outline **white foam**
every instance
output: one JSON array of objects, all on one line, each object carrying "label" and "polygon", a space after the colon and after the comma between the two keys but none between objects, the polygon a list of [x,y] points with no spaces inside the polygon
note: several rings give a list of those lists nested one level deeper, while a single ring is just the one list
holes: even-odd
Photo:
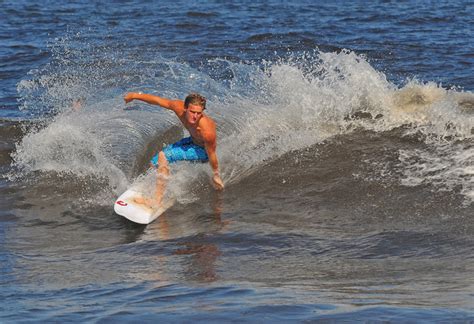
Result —
[{"label": "white foam", "polygon": [[434,186],[438,190],[451,191],[456,190],[463,194],[469,202],[474,202],[472,193],[474,192],[474,147],[467,148],[463,146],[460,149],[460,144],[454,145],[450,143],[444,145],[432,146],[424,150],[419,149],[411,150],[400,150],[399,154],[400,168],[403,172],[402,184],[409,186],[416,186],[422,184],[428,184]]},{"label": "white foam", "polygon": [[[62,62],[63,74],[56,68],[42,70],[29,81],[22,81],[19,86],[24,109],[33,109],[35,101],[62,113],[41,130],[27,134],[19,144],[14,159],[17,166],[26,172],[34,170],[51,170],[104,176],[109,179],[112,187],[123,187],[113,182],[128,173],[136,156],[152,136],[177,123],[173,114],[147,105],[137,104],[139,111],[123,111],[122,89],[139,90],[173,98],[182,98],[191,91],[200,92],[208,97],[209,114],[216,119],[218,126],[218,150],[224,181],[229,184],[239,181],[269,162],[287,153],[309,147],[335,135],[344,134],[360,128],[381,132],[408,125],[406,133],[421,133],[433,152],[400,151],[400,167],[405,169],[402,184],[409,185],[429,181],[442,188],[462,187],[461,192],[467,196],[473,196],[470,183],[472,151],[462,141],[471,141],[473,134],[474,116],[468,102],[474,102],[472,93],[444,89],[439,85],[412,80],[400,89],[388,81],[383,73],[374,69],[364,57],[348,51],[337,53],[313,53],[290,57],[276,62],[264,62],[260,64],[247,64],[218,60],[210,61],[211,70],[214,63],[231,71],[232,76],[229,80],[216,81],[206,74],[187,65],[158,58],[154,61],[143,61],[139,72],[133,67],[141,62],[138,56],[133,64],[126,60],[115,59],[122,74],[117,75],[110,64],[88,73]],[[191,195],[187,188],[190,181],[204,184],[202,176],[210,171],[204,166],[190,171],[186,165],[176,165],[173,191],[184,201]],[[86,108],[74,116],[68,112],[71,96],[86,94]],[[427,154],[424,164],[414,165],[409,162],[417,154]],[[352,118],[353,114],[367,113],[368,118]],[[73,82],[59,83],[67,73]],[[460,145],[448,145],[455,141],[461,141]]]}]

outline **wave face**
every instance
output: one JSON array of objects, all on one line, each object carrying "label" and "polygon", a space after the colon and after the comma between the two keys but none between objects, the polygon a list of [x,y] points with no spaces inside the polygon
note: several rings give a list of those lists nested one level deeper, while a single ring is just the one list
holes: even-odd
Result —
[{"label": "wave face", "polygon": [[[420,145],[412,149],[398,148],[397,163],[390,165],[391,171],[375,168],[374,172],[390,172],[403,186],[431,185],[434,190],[458,190],[465,198],[466,203],[472,202],[474,191],[472,177],[474,98],[473,93],[444,88],[438,85],[411,80],[399,87],[388,81],[386,75],[372,67],[365,57],[349,51],[294,54],[269,62],[241,63],[223,59],[212,59],[203,67],[197,68],[181,62],[160,58],[151,61],[144,57],[135,57],[131,60],[112,50],[91,53],[84,49],[75,52],[70,42],[58,47],[54,61],[18,85],[23,110],[41,119],[18,144],[14,154],[15,178],[35,170],[103,178],[116,195],[147,168],[147,161],[154,151],[182,136],[175,118],[172,114],[155,107],[135,102],[126,107],[122,99],[124,92],[137,90],[172,98],[184,98],[188,92],[197,91],[208,97],[211,116],[217,121],[219,142],[218,150],[224,181],[230,185],[260,171],[267,163],[279,159],[285,164],[288,158],[339,136],[348,136],[355,132],[366,131],[381,133],[402,129],[397,136],[416,138]],[[192,181],[202,181],[208,167],[177,165],[173,192],[180,197],[189,197],[188,187]],[[372,164],[380,164],[376,156]]]}]

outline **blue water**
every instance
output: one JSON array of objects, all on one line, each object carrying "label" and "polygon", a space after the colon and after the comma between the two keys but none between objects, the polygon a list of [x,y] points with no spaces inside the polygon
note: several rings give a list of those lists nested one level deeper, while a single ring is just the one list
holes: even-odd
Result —
[{"label": "blue water", "polygon": [[[474,3],[470,1],[281,2],[272,1],[104,1],[100,2],[2,1],[0,13],[0,290],[0,322],[192,322],[291,322],[318,321],[341,322],[474,322],[474,229],[472,218],[474,211],[474,94]],[[112,212],[115,198],[137,180],[152,187],[144,174],[150,157],[165,143],[172,143],[184,135],[172,114],[139,102],[125,107],[122,97],[128,91],[143,91],[178,99],[195,90],[208,97],[209,113],[218,123],[218,153],[226,190],[217,194],[209,184],[208,166],[176,165],[171,189],[178,202],[156,221],[145,227],[131,223]],[[72,107],[78,99],[82,105],[77,111]]]}]

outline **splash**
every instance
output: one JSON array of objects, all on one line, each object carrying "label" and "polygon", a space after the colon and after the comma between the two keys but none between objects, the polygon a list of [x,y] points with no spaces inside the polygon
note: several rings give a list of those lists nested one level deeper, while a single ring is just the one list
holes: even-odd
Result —
[{"label": "splash", "polygon": [[[259,84],[259,92],[252,98],[238,99],[228,105],[232,110],[227,113],[239,122],[233,123],[234,131],[223,139],[222,155],[225,161],[226,180],[232,183],[255,172],[265,164],[286,154],[310,147],[334,136],[346,134],[359,129],[384,132],[403,127],[405,136],[416,136],[431,147],[433,156],[459,156],[459,159],[425,159],[435,167],[445,170],[431,177],[404,162],[407,151],[399,151],[401,163],[397,166],[403,174],[399,181],[405,185],[413,185],[413,181],[408,180],[422,177],[436,188],[444,190],[457,185],[468,200],[472,199],[472,150],[469,146],[473,135],[474,116],[470,103],[474,102],[472,93],[447,90],[438,85],[411,80],[403,88],[398,88],[387,80],[384,74],[376,70],[362,57],[351,52],[320,53],[316,56],[304,56],[267,65],[264,71],[241,84]],[[416,157],[419,152],[409,152]]]},{"label": "splash", "polygon": [[24,174],[37,171],[52,172],[59,174],[74,174],[80,177],[85,177],[89,176],[105,178],[109,180],[109,187],[114,188],[121,186],[126,178],[121,170],[115,166],[113,158],[107,154],[105,143],[98,137],[91,135],[95,130],[90,128],[91,122],[73,113],[56,119],[51,124],[44,128],[28,134],[23,138],[16,151],[12,156],[17,167],[17,173],[12,177],[19,177]]},{"label": "splash", "polygon": [[[399,151],[404,176],[399,181],[405,185],[414,185],[417,178],[423,178],[438,187],[449,188],[458,185],[465,197],[472,197],[472,170],[469,166],[474,119],[472,93],[445,89],[438,85],[411,80],[400,88],[388,81],[386,75],[372,67],[366,58],[349,51],[334,53],[317,52],[292,55],[273,62],[241,63],[220,59],[211,60],[199,68],[143,53],[122,53],[116,49],[88,50],[87,44],[75,50],[67,41],[56,45],[54,60],[41,70],[32,71],[30,79],[22,81],[18,86],[23,108],[42,118],[40,126],[30,131],[17,146],[13,162],[23,175],[33,171],[49,171],[70,173],[80,176],[93,175],[108,179],[109,187],[119,193],[137,176],[131,171],[137,169],[146,170],[146,163],[136,166],[150,150],[150,143],[162,140],[164,145],[179,138],[165,138],[164,134],[170,127],[178,124],[172,113],[139,102],[124,110],[122,95],[127,91],[138,90],[171,98],[182,98],[191,91],[200,92],[208,98],[210,115],[217,120],[218,128],[218,151],[224,182],[231,185],[256,172],[267,163],[288,154],[294,154],[338,135],[349,134],[360,129],[383,132],[404,126],[406,135],[420,134],[419,138],[431,147],[433,156],[458,156],[458,159],[440,161],[444,171],[431,178],[412,165],[410,156],[417,156],[420,152]],[[171,188],[181,201],[194,197],[191,187],[206,187],[209,168],[179,164],[174,167],[175,180]],[[80,98],[82,108],[77,111],[74,107],[75,98]]]}]

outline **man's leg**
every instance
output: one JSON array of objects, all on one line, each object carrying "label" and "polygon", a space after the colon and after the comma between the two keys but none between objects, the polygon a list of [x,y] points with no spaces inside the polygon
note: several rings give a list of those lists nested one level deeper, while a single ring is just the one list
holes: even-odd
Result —
[{"label": "man's leg", "polygon": [[[155,186],[155,194],[154,199],[143,198],[141,197],[137,197],[133,200],[137,203],[146,205],[151,208],[158,207],[160,206],[166,187],[169,176],[169,164],[167,159],[163,151],[161,151],[157,154],[158,156],[157,161],[151,163],[150,164],[150,168],[156,168],[157,174],[157,178]],[[154,163],[156,162],[156,166]]]},{"label": "man's leg", "polygon": [[169,168],[168,161],[163,151],[160,151],[158,155],[158,160],[157,177],[155,195],[155,203],[159,206],[161,203],[163,196],[165,192],[167,183],[169,178]]}]

